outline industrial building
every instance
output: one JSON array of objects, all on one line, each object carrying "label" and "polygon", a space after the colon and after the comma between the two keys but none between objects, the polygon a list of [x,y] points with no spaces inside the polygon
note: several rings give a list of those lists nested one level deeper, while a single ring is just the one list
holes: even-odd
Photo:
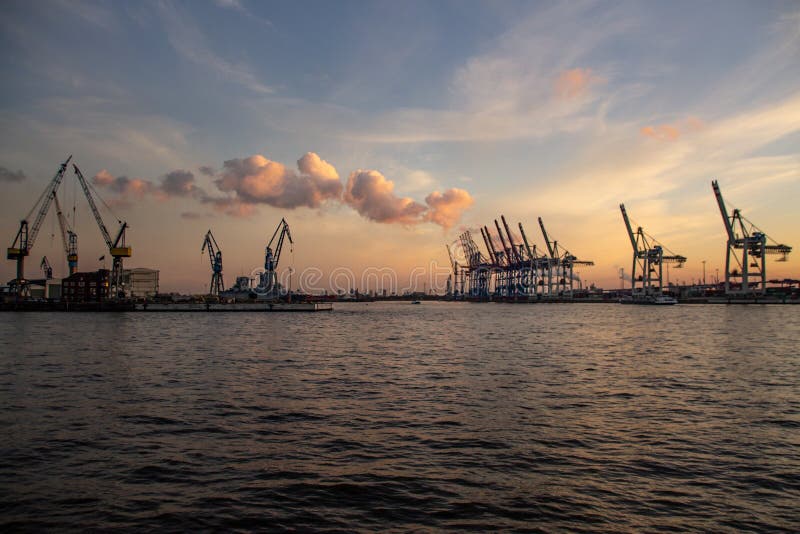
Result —
[{"label": "industrial building", "polygon": [[130,269],[124,269],[122,278],[124,287],[127,294],[133,298],[148,298],[153,297],[159,292],[159,270],[144,268],[132,268]]},{"label": "industrial building", "polygon": [[103,302],[109,298],[109,291],[111,276],[111,272],[105,268],[100,270],[91,272],[77,272],[62,280],[62,300],[70,303]]}]

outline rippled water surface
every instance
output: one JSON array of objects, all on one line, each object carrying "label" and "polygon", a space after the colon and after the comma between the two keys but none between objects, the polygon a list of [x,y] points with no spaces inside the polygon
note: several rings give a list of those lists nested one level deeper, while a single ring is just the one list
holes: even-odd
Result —
[{"label": "rippled water surface", "polygon": [[429,303],[341,304],[330,314],[92,314],[0,313],[0,526],[3,530],[84,529],[251,530],[560,530],[583,531],[728,530],[799,531],[800,523],[800,306],[720,306],[520,305]]}]

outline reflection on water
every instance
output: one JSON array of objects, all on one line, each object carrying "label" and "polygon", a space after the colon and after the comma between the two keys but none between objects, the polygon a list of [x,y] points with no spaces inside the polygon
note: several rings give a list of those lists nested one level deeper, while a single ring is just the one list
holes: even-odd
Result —
[{"label": "reflection on water", "polygon": [[551,530],[732,529],[797,530],[800,493],[800,369],[796,346],[800,331],[800,306],[675,306],[668,309],[611,305],[510,305],[425,302],[420,307],[403,303],[338,305],[333,314],[0,314],[0,422],[3,432],[0,460],[0,524],[6,528],[98,527],[251,529],[256,528],[336,529],[519,528]]}]

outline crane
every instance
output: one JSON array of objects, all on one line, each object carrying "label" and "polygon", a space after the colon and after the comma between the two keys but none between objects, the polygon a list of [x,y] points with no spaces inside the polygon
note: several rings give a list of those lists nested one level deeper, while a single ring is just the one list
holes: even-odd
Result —
[{"label": "crane", "polygon": [[[645,233],[641,226],[634,232],[624,204],[620,204],[620,208],[633,249],[633,256],[631,278],[632,298],[645,299],[661,295],[663,291],[663,264],[675,264],[676,268],[681,268],[686,261],[686,257],[672,253],[652,237]],[[663,254],[665,249],[672,254],[667,255]]]},{"label": "crane", "polygon": [[92,212],[105,242],[113,259],[111,276],[110,281],[109,293],[113,298],[124,297],[125,293],[123,279],[123,258],[127,258],[132,256],[132,247],[125,245],[127,222],[117,220],[120,226],[115,238],[113,240],[104,223],[95,203],[88,184],[77,165],[73,164],[73,168],[89,204]]},{"label": "crane", "polygon": [[277,291],[277,271],[285,238],[289,240],[290,245],[293,245],[293,240],[290,231],[288,223],[282,218],[265,249],[265,271],[262,275],[260,287],[268,292],[273,293]]},{"label": "crane", "polygon": [[46,256],[41,259],[40,268],[45,276],[46,279],[49,280],[53,278],[53,270],[49,263],[49,262]]},{"label": "crane", "polygon": [[68,273],[71,275],[77,272],[78,264],[77,241],[77,234],[70,229],[60,205],[57,195],[54,198],[56,212],[68,265]]},{"label": "crane", "polygon": [[556,280],[556,285],[571,297],[573,290],[573,283],[575,279],[574,266],[578,265],[593,266],[595,262],[588,260],[580,260],[572,254],[565,247],[560,247],[558,241],[551,241],[543,223],[542,217],[538,217],[538,221],[546,244],[550,259],[550,266],[548,278],[548,293],[552,294],[552,274],[549,273],[555,268]]},{"label": "crane", "polygon": [[212,273],[210,285],[209,294],[218,296],[224,290],[222,258],[222,253],[210,229],[205,236],[201,250],[201,254],[207,250],[209,256]]},{"label": "crane", "polygon": [[[792,250],[791,246],[777,243],[742,215],[739,209],[734,209],[729,216],[717,180],[712,180],[712,186],[725,227],[727,236],[727,248],[725,274],[725,293],[733,295],[754,294],[765,295],[767,279],[766,268],[766,255],[781,255],[776,261],[787,261],[787,256]],[[736,253],[741,250],[741,257]]]},{"label": "crane", "polygon": [[[40,229],[42,223],[45,218],[65,173],[67,166],[72,158],[72,154],[60,166],[57,172],[26,217],[20,221],[20,226],[12,246],[7,249],[7,259],[16,261],[16,275],[15,284],[17,299],[25,293],[27,285],[24,275],[24,258],[29,255]],[[35,210],[38,205],[39,210],[32,226],[29,227],[28,221]]]}]

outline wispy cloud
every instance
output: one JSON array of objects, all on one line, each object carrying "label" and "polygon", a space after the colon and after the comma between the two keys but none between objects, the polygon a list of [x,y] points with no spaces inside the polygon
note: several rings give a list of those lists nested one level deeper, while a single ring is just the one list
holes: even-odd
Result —
[{"label": "wispy cloud", "polygon": [[202,67],[207,68],[223,77],[239,84],[253,92],[260,95],[266,95],[274,92],[273,88],[259,80],[252,67],[242,61],[236,62],[224,58],[210,48],[205,37],[198,26],[194,24],[189,14],[179,10],[173,4],[161,2],[158,6],[168,40],[173,49],[183,58]]}]

